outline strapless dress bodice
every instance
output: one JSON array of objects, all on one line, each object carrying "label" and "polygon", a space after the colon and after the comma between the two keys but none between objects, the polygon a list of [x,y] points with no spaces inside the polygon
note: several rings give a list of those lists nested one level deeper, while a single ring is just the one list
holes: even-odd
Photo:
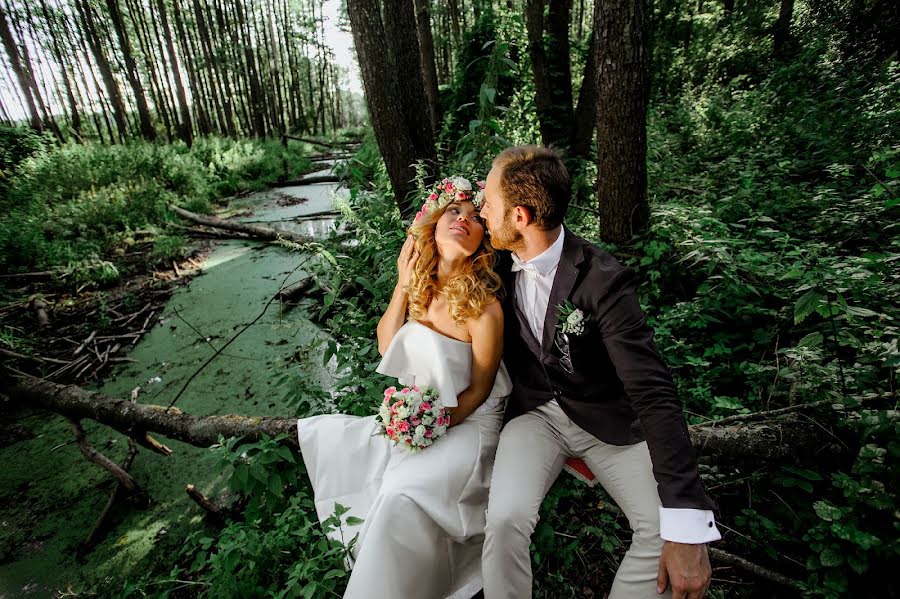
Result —
[{"label": "strapless dress bodice", "polygon": [[[401,385],[431,386],[436,389],[443,404],[448,407],[456,407],[458,395],[470,385],[472,364],[472,345],[445,335],[415,320],[409,320],[397,331],[376,370],[379,373],[397,378]],[[513,387],[505,365],[501,361],[492,390],[483,404],[478,408],[478,412],[496,409],[504,404]]]}]

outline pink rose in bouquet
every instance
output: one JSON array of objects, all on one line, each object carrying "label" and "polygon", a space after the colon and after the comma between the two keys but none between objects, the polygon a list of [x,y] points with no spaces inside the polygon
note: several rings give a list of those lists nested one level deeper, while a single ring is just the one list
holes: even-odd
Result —
[{"label": "pink rose in bouquet", "polygon": [[450,415],[442,404],[436,391],[430,387],[421,388],[415,386],[398,390],[394,386],[386,389],[375,420],[378,427],[378,433],[387,436],[394,444],[415,452],[431,445],[439,438],[445,434],[450,423]]}]

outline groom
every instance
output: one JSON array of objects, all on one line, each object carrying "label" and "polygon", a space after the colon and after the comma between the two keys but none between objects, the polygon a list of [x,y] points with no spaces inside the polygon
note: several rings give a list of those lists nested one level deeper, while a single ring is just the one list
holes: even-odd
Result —
[{"label": "groom", "polygon": [[515,382],[497,452],[491,485],[483,559],[485,599],[520,599],[532,596],[532,577],[529,547],[542,500],[569,457],[581,457],[626,516],[633,531],[632,542],[616,574],[609,599],[652,599],[663,593],[676,599],[701,599],[712,577],[705,543],[720,539],[712,511],[714,505],[702,488],[685,420],[669,373],[657,351],[637,299],[633,271],[618,264],[613,257],[561,226],[570,201],[570,180],[558,153],[536,145],[509,148],[496,157],[487,179],[481,215],[486,221],[494,248],[510,250],[513,263],[505,275],[505,361]]}]

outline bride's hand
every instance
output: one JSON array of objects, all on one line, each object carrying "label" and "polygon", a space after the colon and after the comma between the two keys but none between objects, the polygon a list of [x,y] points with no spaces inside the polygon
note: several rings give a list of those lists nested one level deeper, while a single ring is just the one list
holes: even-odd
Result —
[{"label": "bride's hand", "polygon": [[419,255],[415,248],[415,241],[412,235],[408,235],[406,240],[403,245],[397,262],[398,278],[398,286],[404,288],[409,284],[412,272],[413,272],[415,263]]}]

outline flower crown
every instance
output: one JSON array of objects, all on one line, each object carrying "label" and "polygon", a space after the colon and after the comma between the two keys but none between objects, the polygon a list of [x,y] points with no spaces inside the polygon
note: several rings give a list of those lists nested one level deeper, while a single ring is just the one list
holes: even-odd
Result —
[{"label": "flower crown", "polygon": [[478,191],[474,191],[471,182],[466,178],[459,176],[455,176],[442,179],[430,194],[415,217],[414,222],[418,222],[424,216],[436,210],[440,210],[452,202],[463,201],[470,201],[476,209],[480,209],[484,198],[485,181],[476,181]]}]

